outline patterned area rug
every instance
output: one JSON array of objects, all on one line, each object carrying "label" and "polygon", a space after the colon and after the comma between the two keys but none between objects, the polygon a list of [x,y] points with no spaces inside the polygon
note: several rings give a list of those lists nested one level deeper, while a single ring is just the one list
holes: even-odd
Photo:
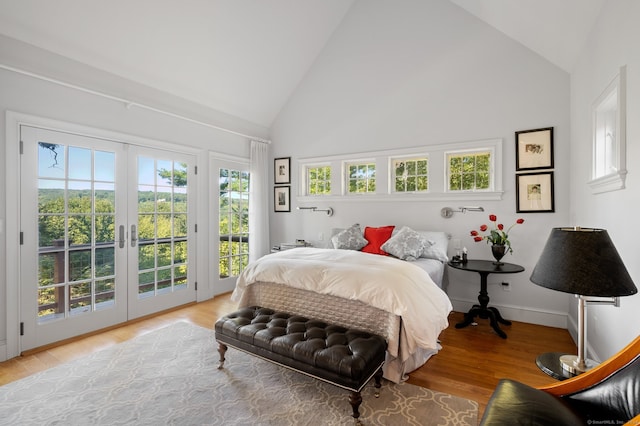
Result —
[{"label": "patterned area rug", "polygon": [[[332,425],[353,424],[347,391],[294,372],[230,348],[226,355],[225,369],[218,370],[217,344],[212,330],[181,322],[133,339],[67,364],[61,365],[26,378],[0,387],[0,424],[15,425]],[[384,380],[380,398],[373,397],[373,383],[362,391],[361,420],[365,425],[477,425],[477,402],[407,384],[397,385]]]}]

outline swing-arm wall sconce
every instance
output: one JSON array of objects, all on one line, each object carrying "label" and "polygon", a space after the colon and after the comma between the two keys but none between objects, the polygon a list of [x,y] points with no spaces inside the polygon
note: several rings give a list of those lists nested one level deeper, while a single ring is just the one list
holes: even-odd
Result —
[{"label": "swing-arm wall sconce", "polygon": [[312,207],[304,207],[298,206],[297,209],[300,210],[310,210],[313,212],[326,212],[328,217],[333,215],[333,209],[330,207],[325,208],[327,209],[320,209],[314,206]]},{"label": "swing-arm wall sconce", "polygon": [[462,206],[464,207],[460,207],[456,210],[453,209],[449,207],[445,207],[441,209],[441,216],[444,218],[449,218],[453,216],[453,213],[457,212],[466,213],[467,211],[482,212],[484,211],[484,208],[479,206]]}]

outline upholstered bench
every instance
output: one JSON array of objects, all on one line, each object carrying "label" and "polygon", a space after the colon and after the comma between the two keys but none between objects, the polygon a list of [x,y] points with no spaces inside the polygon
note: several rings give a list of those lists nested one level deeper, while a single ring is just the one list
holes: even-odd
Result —
[{"label": "upholstered bench", "polygon": [[374,376],[377,398],[381,386],[382,368],[385,359],[386,343],[382,337],[368,332],[328,324],[324,322],[256,306],[242,309],[222,317],[215,323],[215,336],[219,344],[220,362],[219,368],[223,368],[227,346],[235,348],[350,391],[349,401],[352,406],[354,419],[358,422],[360,405],[362,401],[361,390]]}]

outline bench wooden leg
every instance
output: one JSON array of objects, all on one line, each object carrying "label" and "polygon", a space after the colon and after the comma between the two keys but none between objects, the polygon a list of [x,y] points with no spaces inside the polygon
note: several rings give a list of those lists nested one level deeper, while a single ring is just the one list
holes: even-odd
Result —
[{"label": "bench wooden leg", "polygon": [[375,389],[374,396],[378,399],[380,395],[381,383],[381,379],[383,375],[383,371],[382,366],[376,373],[374,376],[375,382]]},{"label": "bench wooden leg", "polygon": [[359,407],[362,401],[361,393],[359,392],[355,392],[355,391],[350,394],[349,401],[352,406],[353,412],[353,416],[355,420],[355,424],[358,425],[360,424],[359,419],[360,414],[359,411]]},{"label": "bench wooden leg", "polygon": [[218,364],[218,369],[222,369],[225,359],[225,354],[228,348],[227,347],[227,346],[221,343],[219,343],[219,346],[218,351],[220,355],[219,366]]}]

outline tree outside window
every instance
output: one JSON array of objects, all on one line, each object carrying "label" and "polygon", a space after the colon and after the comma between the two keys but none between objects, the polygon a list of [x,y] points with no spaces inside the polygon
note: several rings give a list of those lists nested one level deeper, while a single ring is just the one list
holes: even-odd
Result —
[{"label": "tree outside window", "polygon": [[394,159],[392,164],[394,187],[394,192],[426,192],[428,189],[428,160],[425,156],[420,158]]},{"label": "tree outside window", "polygon": [[311,166],[307,168],[307,195],[331,195],[331,166]]},{"label": "tree outside window", "polygon": [[349,163],[346,165],[347,171],[348,189],[348,193],[353,194],[375,193],[376,189],[376,167],[375,163]]},{"label": "tree outside window", "polygon": [[474,152],[452,153],[447,154],[449,191],[469,191],[488,190],[492,187],[491,176],[491,152],[487,151]]}]

